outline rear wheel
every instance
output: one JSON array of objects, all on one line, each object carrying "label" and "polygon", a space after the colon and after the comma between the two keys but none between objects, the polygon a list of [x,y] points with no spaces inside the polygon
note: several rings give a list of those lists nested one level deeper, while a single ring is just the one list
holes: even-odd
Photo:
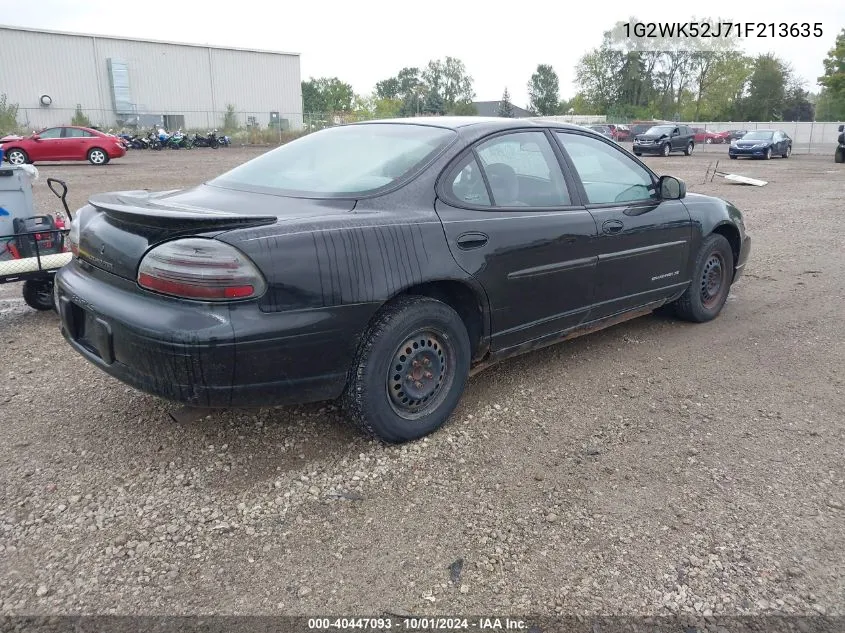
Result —
[{"label": "rear wheel", "polygon": [[107,154],[103,149],[99,148],[92,148],[88,153],[87,157],[89,162],[94,165],[103,165],[107,163],[109,158]]},{"label": "rear wheel", "polygon": [[695,322],[705,322],[713,319],[719,315],[728,297],[733,277],[734,257],[730,244],[724,236],[712,233],[703,243],[696,259],[691,284],[684,293],[674,304],[676,314],[682,319]]},{"label": "rear wheel", "polygon": [[12,149],[6,155],[8,160],[10,164],[15,165],[23,165],[28,163],[29,159],[28,155],[21,149]]},{"label": "rear wheel", "polygon": [[669,143],[665,143],[662,148],[662,154],[665,158],[669,156],[671,151],[671,147]]},{"label": "rear wheel", "polygon": [[641,157],[642,155],[642,153],[640,152],[636,152],[635,150],[634,154],[638,157]]},{"label": "rear wheel", "polygon": [[737,156],[735,155],[729,155],[729,158],[733,160],[736,160],[737,158]]},{"label": "rear wheel", "polygon": [[694,143],[690,142],[687,146],[684,151],[685,156],[689,156],[693,153],[694,149]]},{"label": "rear wheel", "polygon": [[53,281],[35,280],[26,280],[23,285],[23,297],[26,304],[35,309],[41,311],[45,311],[54,309],[53,287]]},{"label": "rear wheel", "polygon": [[363,337],[342,399],[344,408],[355,423],[367,432],[391,444],[417,439],[434,431],[445,422],[456,406],[462,394],[468,376],[471,353],[469,337],[465,326],[459,315],[449,305],[430,298],[418,296],[406,296],[391,302],[376,315]]}]

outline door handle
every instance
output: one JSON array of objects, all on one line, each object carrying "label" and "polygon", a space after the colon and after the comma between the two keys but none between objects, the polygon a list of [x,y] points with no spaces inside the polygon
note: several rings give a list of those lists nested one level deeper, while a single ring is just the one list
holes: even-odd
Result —
[{"label": "door handle", "polygon": [[470,232],[460,235],[457,239],[457,246],[463,250],[478,248],[483,246],[487,243],[489,238],[486,234],[474,232]]},{"label": "door handle", "polygon": [[624,224],[619,220],[606,220],[602,225],[602,231],[607,234],[612,234],[620,232],[624,228]]}]

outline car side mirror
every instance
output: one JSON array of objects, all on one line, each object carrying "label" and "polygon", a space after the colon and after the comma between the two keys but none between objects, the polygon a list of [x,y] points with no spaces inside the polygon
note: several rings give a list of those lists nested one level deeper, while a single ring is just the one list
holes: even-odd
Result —
[{"label": "car side mirror", "polygon": [[661,199],[670,200],[675,200],[684,198],[686,194],[686,187],[684,181],[674,177],[665,175],[660,177],[658,184],[658,191]]},{"label": "car side mirror", "polygon": [[38,134],[34,134],[31,138],[35,141],[40,141],[41,139],[41,138]]}]

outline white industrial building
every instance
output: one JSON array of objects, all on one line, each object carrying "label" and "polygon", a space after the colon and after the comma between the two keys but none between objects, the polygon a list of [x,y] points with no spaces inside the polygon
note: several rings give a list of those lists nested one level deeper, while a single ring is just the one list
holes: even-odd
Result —
[{"label": "white industrial building", "polygon": [[299,54],[61,32],[0,25],[0,95],[6,94],[7,103],[18,104],[18,123],[30,129],[70,123],[78,107],[95,126],[114,128],[138,125],[144,128],[162,122],[168,129],[221,128],[227,109],[234,110],[238,125],[262,128],[279,126],[283,129],[299,129],[302,125],[301,76]]}]

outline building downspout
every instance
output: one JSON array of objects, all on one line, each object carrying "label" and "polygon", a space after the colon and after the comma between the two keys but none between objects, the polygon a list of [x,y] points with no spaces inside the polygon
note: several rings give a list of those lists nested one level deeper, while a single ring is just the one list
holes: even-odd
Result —
[{"label": "building downspout", "polygon": [[211,47],[207,47],[209,70],[209,82],[211,90],[211,96],[212,112],[211,117],[207,121],[209,128],[216,129],[217,126],[212,124],[210,121],[216,117],[215,85]]}]

